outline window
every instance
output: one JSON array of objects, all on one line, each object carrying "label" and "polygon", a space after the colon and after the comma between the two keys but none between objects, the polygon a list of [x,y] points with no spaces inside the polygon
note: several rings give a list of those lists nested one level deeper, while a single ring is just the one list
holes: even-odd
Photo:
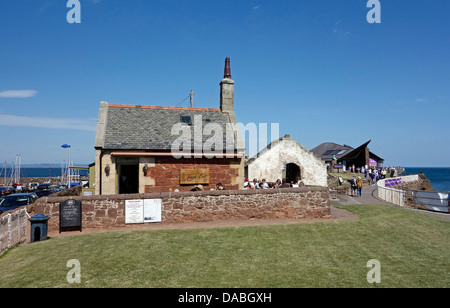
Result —
[{"label": "window", "polygon": [[183,116],[182,114],[181,119],[181,123],[184,124],[190,125],[192,124],[191,120],[191,116]]},{"label": "window", "polygon": [[337,150],[329,150],[327,151],[322,155],[335,155],[340,153],[341,152],[343,151]]}]

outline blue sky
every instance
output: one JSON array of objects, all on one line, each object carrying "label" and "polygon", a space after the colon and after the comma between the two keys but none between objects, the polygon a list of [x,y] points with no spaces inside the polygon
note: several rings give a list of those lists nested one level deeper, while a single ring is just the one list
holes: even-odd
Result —
[{"label": "blue sky", "polygon": [[72,158],[77,164],[94,162],[94,139],[100,101],[105,100],[111,103],[168,106],[188,106],[189,100],[183,100],[194,89],[196,107],[219,108],[219,83],[222,79],[225,56],[231,58],[232,77],[235,81],[235,110],[239,123],[280,123],[280,135],[288,134],[309,150],[323,142],[335,142],[356,147],[369,140],[371,151],[384,158],[386,165],[417,166],[450,166],[449,116],[450,112],[450,1],[381,0],[381,24],[369,24],[365,18],[369,10],[366,0],[238,0],[221,1],[199,0],[81,0],[81,24],[68,24],[66,0],[2,0],[0,5],[0,130],[2,137],[0,161],[14,162],[16,154],[22,154],[22,163],[61,163],[67,159],[67,152],[60,146],[66,143],[72,145]]}]

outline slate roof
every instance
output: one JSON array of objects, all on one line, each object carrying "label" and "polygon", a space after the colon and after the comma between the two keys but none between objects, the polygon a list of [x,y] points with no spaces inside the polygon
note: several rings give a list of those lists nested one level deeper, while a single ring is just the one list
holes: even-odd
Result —
[{"label": "slate roof", "polygon": [[[356,149],[350,146],[346,145],[340,145],[335,143],[329,142],[323,143],[311,150],[315,155],[324,161],[331,161],[334,155],[338,160],[349,160],[354,158],[359,155],[362,150],[366,148],[371,141],[369,141],[361,145]],[[369,152],[371,158],[375,158],[378,160],[384,160],[378,156],[371,152]]]},{"label": "slate roof", "polygon": [[[333,154],[339,161],[339,159],[353,150],[353,148],[347,145],[341,145],[331,142],[325,142],[327,143],[323,143],[316,147],[311,150],[310,151],[314,153],[316,156],[325,161],[331,161],[333,158]],[[328,154],[325,153],[330,153]]]},{"label": "slate roof", "polygon": [[[181,122],[181,116],[190,116],[192,125],[182,124],[186,127],[190,127],[191,135],[190,133],[192,149],[194,145],[194,122],[197,118],[198,124],[201,118],[203,128],[210,123],[216,123],[222,128],[223,134],[223,149],[226,150],[226,124],[231,122],[227,113],[223,113],[218,109],[188,108],[145,106],[123,105],[110,105],[108,107],[104,137],[103,149],[116,150],[139,150],[170,151],[174,141],[181,138],[182,132],[176,131],[174,135],[171,134],[173,126]],[[211,135],[204,135],[200,132],[202,144],[213,136]]]}]

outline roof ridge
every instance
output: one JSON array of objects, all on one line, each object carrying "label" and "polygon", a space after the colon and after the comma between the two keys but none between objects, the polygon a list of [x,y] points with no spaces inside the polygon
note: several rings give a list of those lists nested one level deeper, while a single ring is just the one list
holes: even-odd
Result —
[{"label": "roof ridge", "polygon": [[156,106],[152,106],[132,105],[112,104],[109,104],[110,109],[111,108],[134,108],[138,109],[139,108],[144,109],[148,109],[169,110],[175,110],[196,111],[220,111],[220,109],[204,108],[200,108],[180,107],[176,107]]}]

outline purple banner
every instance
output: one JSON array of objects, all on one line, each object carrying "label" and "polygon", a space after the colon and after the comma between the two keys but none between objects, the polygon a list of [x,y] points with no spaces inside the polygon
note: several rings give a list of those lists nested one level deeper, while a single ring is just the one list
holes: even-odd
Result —
[{"label": "purple banner", "polygon": [[394,186],[401,184],[402,184],[402,179],[400,178],[397,178],[393,179],[389,179],[385,180],[385,187],[389,187]]}]

